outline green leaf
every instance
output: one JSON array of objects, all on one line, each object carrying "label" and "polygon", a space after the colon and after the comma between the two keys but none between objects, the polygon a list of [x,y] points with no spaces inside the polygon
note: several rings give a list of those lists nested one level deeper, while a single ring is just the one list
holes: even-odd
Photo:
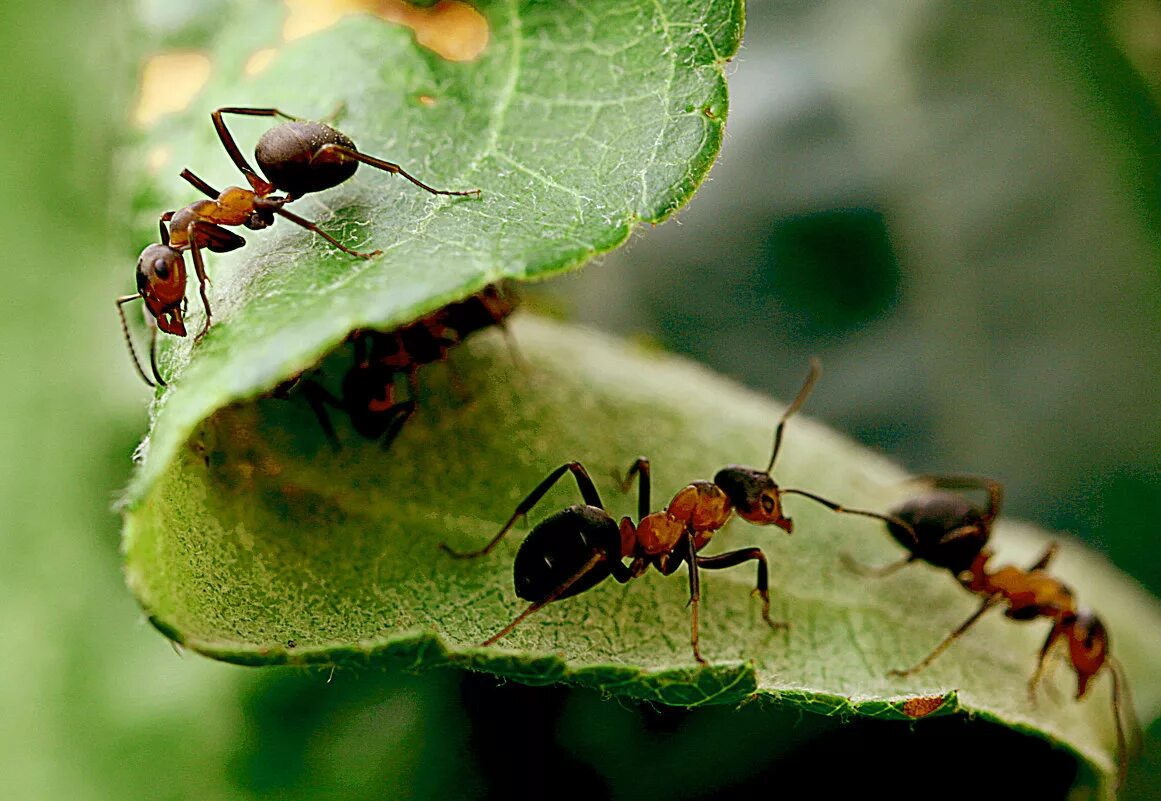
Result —
[{"label": "green leaf", "polygon": [[[145,499],[128,514],[125,542],[128,580],[154,623],[176,641],[209,656],[245,664],[369,664],[420,668],[451,663],[532,683],[565,682],[677,706],[736,703],[754,694],[824,714],[906,719],[916,698],[933,699],[934,715],[962,711],[1043,737],[1072,751],[1109,782],[1114,745],[1108,678],[1101,676],[1082,703],[1071,699],[1068,671],[1057,669],[1034,706],[1025,690],[1046,625],[988,617],[923,673],[905,680],[886,673],[917,661],[978,605],[946,573],[918,564],[880,581],[853,576],[839,564],[843,551],[869,565],[895,561],[901,552],[875,521],[837,515],[802,499],[788,499],[795,535],[734,522],[716,536],[710,553],[756,544],[768,554],[775,617],[792,623],[790,632],[771,632],[760,619],[752,565],[703,575],[702,652],[714,664],[700,669],[691,656],[686,577],[649,574],[622,587],[612,582],[539,611],[493,648],[477,647],[525,607],[512,590],[511,563],[523,531],[516,531],[489,557],[455,561],[437,548],[442,541],[464,550],[485,544],[527,492],[560,463],[574,458],[586,464],[613,515],[633,514],[636,500],[617,491],[614,476],[641,453],[652,458],[655,509],[689,480],[710,478],[725,463],[764,465],[780,407],[680,360],[637,351],[584,330],[524,318],[513,329],[528,366],[517,364],[498,333],[482,334],[451,357],[469,397],[459,398],[446,369],[426,368],[421,409],[388,453],[341,424],[342,452],[333,454],[306,404],[267,399],[222,410],[202,426]],[[1127,667],[1141,712],[1153,716],[1161,696],[1155,665],[1161,657],[1159,604],[1093,554],[1066,542],[1053,568],[1110,626],[1114,653]],[[906,494],[898,468],[801,415],[789,425],[777,477],[782,485],[804,487],[851,506],[886,510]],[[1042,532],[1004,520],[994,536],[1000,562],[1032,562],[1049,538]],[[529,515],[531,524],[578,498],[567,478]],[[350,360],[339,354],[323,367],[336,377]]]},{"label": "green leaf", "polygon": [[[156,168],[136,192],[141,245],[156,238],[158,213],[190,203],[197,194],[176,176],[186,166],[218,189],[242,181],[210,126],[209,111],[223,105],[275,106],[299,116],[334,120],[365,152],[397,162],[421,179],[442,189],[482,189],[481,198],[434,197],[400,179],[366,167],[343,186],[292,204],[295,213],[316,221],[350,247],[384,252],[368,262],[350,257],[288,221],[249,236],[248,246],[232,254],[208,254],[214,325],[200,344],[163,335],[162,367],[172,384],[155,403],[153,428],[128,497],[138,502],[202,420],[232,402],[257,396],[318,362],[356,328],[392,329],[504,277],[541,278],[577,266],[625,241],[636,223],[662,221],[687,200],[706,174],[720,147],[727,103],[723,65],[737,49],[742,29],[741,0],[650,0],[564,4],[498,0],[476,4],[488,22],[489,44],[476,60],[454,63],[416,44],[409,31],[370,15],[349,16],[315,34],[285,42],[287,21],[264,2],[185,21],[186,39],[168,9],[158,7],[159,27],[187,49],[203,27],[215,31],[205,49],[212,66],[208,85],[184,112],[163,117],[142,137],[139,160]],[[231,118],[228,122],[246,152],[270,120]],[[199,331],[203,318],[192,286],[188,330]],[[276,54],[263,71],[252,71],[272,47]]]}]

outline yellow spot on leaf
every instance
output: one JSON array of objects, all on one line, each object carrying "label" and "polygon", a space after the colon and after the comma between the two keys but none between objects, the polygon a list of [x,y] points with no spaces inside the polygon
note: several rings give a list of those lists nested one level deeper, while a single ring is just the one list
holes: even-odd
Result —
[{"label": "yellow spot on leaf", "polygon": [[193,51],[158,53],[147,60],[142,71],[137,102],[134,113],[135,122],[143,126],[151,125],[164,115],[184,110],[193,100],[209,80],[213,63],[204,53]]},{"label": "yellow spot on leaf", "polygon": [[248,77],[254,77],[267,69],[273,61],[277,53],[277,48],[264,48],[256,51],[250,55],[245,64],[244,69],[244,74]]},{"label": "yellow spot on leaf", "polygon": [[489,26],[482,14],[463,0],[442,0],[429,8],[416,7],[401,0],[285,0],[289,11],[283,30],[284,38],[289,41],[315,33],[329,27],[350,14],[367,13],[412,29],[418,43],[450,61],[470,61],[480,56],[489,41]]},{"label": "yellow spot on leaf", "polygon": [[417,99],[423,105],[429,107],[436,105],[436,99],[429,95],[419,95]]},{"label": "yellow spot on leaf", "polygon": [[152,148],[149,152],[146,158],[146,164],[147,168],[150,173],[157,173],[168,163],[172,155],[170,148],[164,145],[160,145]]}]

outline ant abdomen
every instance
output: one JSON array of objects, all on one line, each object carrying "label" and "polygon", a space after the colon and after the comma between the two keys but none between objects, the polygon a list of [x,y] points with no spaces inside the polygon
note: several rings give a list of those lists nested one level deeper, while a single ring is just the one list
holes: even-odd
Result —
[{"label": "ant abdomen", "polygon": [[330,144],[356,151],[353,141],[343,133],[323,123],[306,121],[292,121],[276,126],[263,134],[256,145],[255,156],[260,168],[270,182],[291,197],[297,197],[331,188],[344,182],[356,172],[358,161],[344,156],[339,152],[319,157],[319,150]]},{"label": "ant abdomen", "polygon": [[932,492],[908,501],[890,512],[892,516],[910,525],[914,534],[895,522],[887,522],[887,529],[893,538],[916,557],[938,567],[946,568],[956,574],[969,569],[976,557],[988,542],[989,528],[984,522],[984,511],[961,495],[947,492]]},{"label": "ant abdomen", "polygon": [[[557,600],[575,595],[590,589],[610,576],[621,555],[621,537],[618,525],[603,509],[584,505],[573,505],[545,519],[534,528],[521,544],[514,561],[515,590],[519,598],[533,602],[544,601],[570,579],[577,578],[568,587],[554,596]],[[578,577],[596,556],[604,557]]]}]

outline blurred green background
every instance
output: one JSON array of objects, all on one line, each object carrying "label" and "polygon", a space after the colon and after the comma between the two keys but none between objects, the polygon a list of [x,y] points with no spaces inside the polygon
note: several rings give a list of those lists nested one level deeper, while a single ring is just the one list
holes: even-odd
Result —
[{"label": "blurred green background", "polygon": [[[751,386],[778,392],[797,384],[809,354],[820,354],[828,371],[808,411],[916,470],[985,472],[1006,482],[1010,514],[1076,533],[1154,591],[1161,592],[1161,560],[1154,558],[1155,511],[1161,504],[1161,350],[1161,190],[1161,3],[1151,0],[982,4],[935,0],[755,2],[731,82],[733,106],[722,160],[689,209],[583,272],[535,289],[532,304],[688,354]],[[900,794],[929,792],[922,779],[943,775],[945,757],[903,726],[842,723],[762,709],[689,713],[604,701],[587,693],[514,687],[448,671],[419,676],[246,669],[181,657],[145,621],[120,580],[115,501],[144,425],[146,395],[129,365],[110,301],[130,289],[137,243],[123,230],[116,146],[128,122],[141,43],[129,6],[8,2],[0,6],[4,107],[0,121],[3,332],[0,605],[0,797],[18,799],[347,799],[461,797],[748,797],[808,789],[823,776],[829,793],[853,792],[886,764],[911,776]],[[1027,798],[1059,797],[1071,779],[1070,761],[1046,747],[957,719],[921,726],[968,763],[1037,767]],[[1127,796],[1152,799],[1161,789],[1156,727],[1148,756],[1134,767]]]}]

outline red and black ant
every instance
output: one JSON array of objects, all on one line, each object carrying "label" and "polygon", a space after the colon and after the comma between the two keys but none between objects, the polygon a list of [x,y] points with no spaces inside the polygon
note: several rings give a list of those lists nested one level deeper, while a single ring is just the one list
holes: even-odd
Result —
[{"label": "red and black ant", "polygon": [[[245,240],[222,226],[241,226],[257,231],[273,225],[276,214],[319,235],[343,252],[362,258],[371,258],[382,251],[360,252],[347,247],[313,223],[287,210],[284,206],[307,194],[331,188],[351,178],[361,162],[404,178],[433,195],[480,196],[480,189],[461,191],[436,189],[417,179],[400,166],[359,152],[350,137],[324,123],[301,120],[276,109],[229,107],[212,112],[211,119],[225,150],[250,184],[250,188],[229,187],[221,193],[187,169],[180,175],[209,198],[162,215],[161,245],[149,245],[139,258],[137,270],[138,294],[117,298],[117,305],[127,337],[122,304],[141,297],[161,330],[178,336],[186,336],[184,323],[186,271],[181,251],[191,250],[206,318],[198,340],[209,330],[212,315],[205,289],[207,281],[201,248],[223,253],[244,246]],[[284,118],[288,120],[261,135],[254,156],[266,178],[261,177],[249,164],[224,123],[223,114]],[[154,386],[141,367],[130,341],[130,351],[139,373],[148,385]],[[158,372],[151,339],[151,365],[156,383],[165,384]]]},{"label": "red and black ant", "polygon": [[[1112,678],[1112,705],[1115,721],[1118,755],[1118,784],[1124,781],[1129,751],[1123,724],[1122,706],[1126,706],[1134,736],[1139,743],[1139,728],[1132,708],[1129,686],[1122,666],[1109,653],[1109,635],[1101,620],[1091,611],[1077,606],[1071,590],[1045,571],[1058,547],[1053,543],[1037,561],[1026,570],[1008,565],[990,573],[986,566],[993,555],[987,544],[1004,496],[1002,486],[994,480],[971,476],[930,476],[917,479],[934,490],[902,503],[890,514],[909,524],[916,537],[903,536],[904,530],[887,523],[891,535],[911,553],[909,557],[877,571],[881,576],[919,559],[950,571],[965,589],[984,598],[979,608],[932,650],[923,660],[904,670],[891,670],[891,675],[905,677],[925,669],[994,606],[1006,605],[1005,616],[1022,622],[1045,618],[1053,622],[1028,685],[1029,695],[1033,698],[1051,650],[1059,642],[1067,643],[1069,658],[1077,679],[1076,699],[1084,697],[1091,681],[1107,664]],[[942,490],[985,490],[989,499],[984,507],[977,506],[961,495]]]},{"label": "red and black ant", "polygon": [[[510,288],[492,284],[467,299],[450,304],[408,325],[389,333],[366,330],[356,331],[351,337],[356,361],[343,377],[340,396],[336,396],[315,380],[302,381],[302,390],[328,439],[337,450],[340,444],[325,407],[330,406],[346,413],[357,433],[368,439],[381,439],[383,449],[388,448],[415,411],[418,391],[417,374],[421,366],[446,359],[450,349],[476,331],[495,325],[505,329],[504,320],[517,308],[518,300]],[[410,398],[401,401],[396,398],[396,377],[405,374],[410,388]],[[290,385],[284,384],[273,394],[285,398]]]},{"label": "red and black ant", "polygon": [[780,449],[786,421],[802,406],[821,372],[816,359],[804,384],[776,425],[771,458],[765,471],[733,464],[720,470],[711,481],[695,481],[682,488],[661,512],[651,512],[651,476],[649,459],[639,457],[626,474],[623,485],[627,492],[635,476],[639,478],[638,523],[625,516],[618,524],[604,508],[596,488],[584,467],[578,462],[565,463],[548,475],[519,505],[495,537],[480,550],[465,553],[453,551],[446,543],[440,546],[458,559],[482,556],[494,548],[522,515],[526,514],[567,471],[573,474],[585,503],[564,509],[536,525],[520,546],[514,561],[515,593],[532,604],[482,646],[491,645],[512,631],[519,623],[546,604],[584,592],[611,576],[622,584],[643,575],[651,565],[668,577],[684,563],[688,566],[691,616],[691,642],[696,661],[705,665],[698,643],[699,570],[725,569],[750,561],[758,562],[756,592],[763,600],[762,618],[775,631],[788,625],[771,621],[767,560],[760,547],[748,547],[713,556],[698,556],[717,530],[724,527],[734,512],[753,525],[776,525],[790,534],[793,521],[782,512],[783,495],[802,495],[836,512],[866,516],[904,527],[908,524],[891,516],[845,507],[804,490],[778,487],[771,474]]}]

